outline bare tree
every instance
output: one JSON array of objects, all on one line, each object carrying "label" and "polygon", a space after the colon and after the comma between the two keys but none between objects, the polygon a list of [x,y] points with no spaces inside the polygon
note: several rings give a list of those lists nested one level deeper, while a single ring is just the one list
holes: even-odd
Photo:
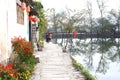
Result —
[{"label": "bare tree", "polygon": [[90,32],[92,34],[93,21],[92,8],[92,3],[89,1],[87,1],[87,6],[88,14],[89,20],[88,18],[89,22]]},{"label": "bare tree", "polygon": [[105,0],[97,0],[97,4],[100,12],[101,22],[100,26],[101,30],[100,34],[101,33],[103,32],[103,28],[104,24],[103,23],[103,19],[105,12],[105,8],[106,8],[105,4]]}]

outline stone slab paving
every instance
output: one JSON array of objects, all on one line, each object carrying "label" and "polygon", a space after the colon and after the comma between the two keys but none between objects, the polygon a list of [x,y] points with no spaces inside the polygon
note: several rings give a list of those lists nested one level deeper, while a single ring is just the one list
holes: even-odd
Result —
[{"label": "stone slab paving", "polygon": [[45,44],[44,48],[42,52],[36,52],[35,55],[37,57],[39,57],[40,61],[41,62],[37,64],[34,72],[30,80],[84,80],[84,78],[80,73],[76,71],[72,65],[71,59],[68,53],[64,53],[62,52],[62,48],[56,44],[54,44],[50,42],[51,43],[45,43]]}]

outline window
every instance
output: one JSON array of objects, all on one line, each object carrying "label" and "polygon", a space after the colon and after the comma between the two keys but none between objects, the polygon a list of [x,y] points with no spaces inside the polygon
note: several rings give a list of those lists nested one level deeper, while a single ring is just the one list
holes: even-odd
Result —
[{"label": "window", "polygon": [[22,10],[20,5],[18,3],[16,4],[17,8],[17,23],[24,25],[24,14],[23,10]]}]

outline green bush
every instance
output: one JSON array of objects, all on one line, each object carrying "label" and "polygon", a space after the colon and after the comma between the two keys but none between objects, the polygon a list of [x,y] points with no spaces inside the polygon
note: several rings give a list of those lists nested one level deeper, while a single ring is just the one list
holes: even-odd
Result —
[{"label": "green bush", "polygon": [[85,77],[85,80],[96,80],[96,79],[93,75],[89,73],[89,71],[84,68],[82,64],[78,63],[72,58],[73,67],[74,65],[75,67],[75,68],[79,70]]},{"label": "green bush", "polygon": [[27,41],[23,38],[19,37],[18,38],[16,37],[14,38],[13,38],[11,42],[12,44],[13,52],[17,54],[18,54],[19,57],[21,62],[24,62],[29,60],[33,55],[33,49],[34,51],[33,47],[34,48],[32,44],[33,43],[31,43]]},{"label": "green bush", "polygon": [[29,80],[29,79],[31,75],[30,68],[24,63],[22,64],[19,66],[18,66],[17,70],[18,68],[18,76],[19,80]]},{"label": "green bush", "polygon": [[11,64],[7,64],[5,67],[3,64],[0,64],[0,80],[18,80],[18,76],[16,71],[13,67],[13,64],[9,63]]},{"label": "green bush", "polygon": [[34,69],[36,64],[36,60],[34,55],[33,54],[33,45],[31,43],[20,37],[16,38],[17,37],[13,38],[11,42],[12,42],[13,52],[18,55],[17,58],[15,58],[14,62],[13,62],[15,70],[17,71],[18,76],[18,80],[29,80],[30,77]]}]

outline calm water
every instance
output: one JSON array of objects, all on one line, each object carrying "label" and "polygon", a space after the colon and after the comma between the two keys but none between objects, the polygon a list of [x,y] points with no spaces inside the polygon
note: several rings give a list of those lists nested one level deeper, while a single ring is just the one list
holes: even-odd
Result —
[{"label": "calm water", "polygon": [[97,77],[97,80],[120,80],[120,39],[81,39],[83,40],[78,39],[74,39],[70,40],[70,39],[67,41],[68,40],[63,40],[63,42],[60,38],[58,41],[59,44],[63,44],[61,45],[64,46],[66,45],[66,41],[68,42],[69,42],[67,48],[67,49],[74,57],[77,61],[83,64],[85,68],[89,70],[91,73]]}]

